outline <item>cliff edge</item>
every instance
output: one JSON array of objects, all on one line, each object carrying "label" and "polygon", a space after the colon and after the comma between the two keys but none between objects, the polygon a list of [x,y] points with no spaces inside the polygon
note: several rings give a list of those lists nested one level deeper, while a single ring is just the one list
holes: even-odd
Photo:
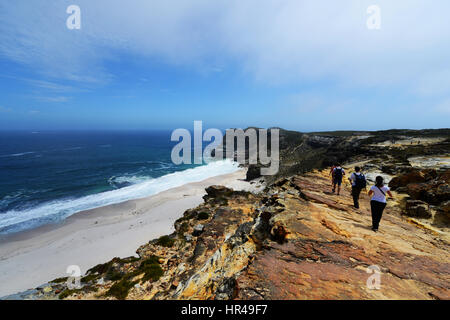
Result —
[{"label": "cliff edge", "polygon": [[[187,211],[175,222],[175,233],[151,241],[137,249],[138,257],[118,258],[92,268],[81,280],[82,288],[70,290],[65,287],[66,278],[56,279],[42,287],[39,294],[33,296],[42,299],[314,299],[450,299],[450,244],[449,223],[450,175],[448,139],[424,138],[417,144],[411,137],[396,141],[371,138],[370,143],[359,144],[360,152],[346,162],[345,168],[351,170],[356,165],[362,166],[370,183],[377,174],[391,181],[395,197],[389,201],[381,222],[379,232],[372,232],[369,198],[364,191],[360,197],[360,209],[353,208],[349,185],[344,184],[341,196],[331,193],[329,169],[317,169],[276,179],[261,193],[236,191],[220,186],[209,187],[201,205]],[[311,146],[310,138],[301,141]]]}]

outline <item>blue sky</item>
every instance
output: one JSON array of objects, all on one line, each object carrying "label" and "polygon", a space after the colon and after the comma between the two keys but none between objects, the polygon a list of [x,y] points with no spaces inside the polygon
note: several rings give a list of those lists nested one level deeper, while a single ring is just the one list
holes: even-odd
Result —
[{"label": "blue sky", "polygon": [[[276,126],[303,131],[353,129],[368,130],[395,128],[429,128],[448,127],[450,114],[450,3],[445,0],[352,1],[250,0],[244,1],[224,0],[130,1],[109,0],[48,0],[34,1],[0,1],[0,128],[28,130],[63,129],[172,129],[180,127],[191,128],[194,120],[203,120],[205,127],[219,127]],[[81,30],[69,30],[66,26],[66,8],[74,3],[81,8]],[[366,27],[367,7],[374,4],[381,8],[381,30],[370,30]]]}]

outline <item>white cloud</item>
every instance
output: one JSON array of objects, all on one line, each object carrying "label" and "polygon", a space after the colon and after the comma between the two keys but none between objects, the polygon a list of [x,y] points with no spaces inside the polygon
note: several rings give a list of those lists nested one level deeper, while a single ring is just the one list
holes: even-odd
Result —
[{"label": "white cloud", "polygon": [[34,99],[45,102],[61,103],[68,102],[71,98],[72,97],[64,96],[38,96]]},{"label": "white cloud", "polygon": [[70,91],[78,90],[71,86],[63,85],[58,83],[40,80],[29,79],[25,79],[25,81],[36,87],[47,90],[54,91],[59,91],[63,92]]},{"label": "white cloud", "polygon": [[170,64],[187,66],[200,71],[226,69],[228,64],[236,66],[251,79],[271,84],[308,83],[325,79],[349,87],[395,87],[420,94],[434,94],[433,80],[438,85],[440,94],[450,93],[450,88],[437,79],[449,79],[446,75],[442,76],[441,70],[450,70],[450,18],[450,2],[443,0],[428,1],[424,0],[376,0],[381,9],[382,27],[378,32],[366,28],[367,8],[374,1],[278,0],[180,0],[176,1],[118,0],[78,0],[82,19],[81,30],[68,30],[65,26],[66,8],[72,1],[51,0],[36,2],[17,0],[12,4],[3,2],[0,6],[0,53],[14,60],[28,65],[49,76],[84,82],[108,82],[115,76],[105,68],[105,62],[120,58],[120,51],[148,58],[155,58]]}]

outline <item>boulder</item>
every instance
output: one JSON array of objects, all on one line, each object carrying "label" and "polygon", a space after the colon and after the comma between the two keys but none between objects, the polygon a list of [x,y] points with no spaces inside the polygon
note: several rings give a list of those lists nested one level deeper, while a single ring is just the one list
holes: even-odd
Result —
[{"label": "boulder", "polygon": [[233,191],[232,189],[222,186],[214,185],[205,189],[209,197],[216,197],[218,196],[231,194]]},{"label": "boulder", "polygon": [[412,199],[425,201],[430,204],[437,205],[449,199],[450,199],[450,188],[449,183],[445,180],[448,180],[448,170],[443,172],[439,172],[433,169],[425,169],[423,170],[416,170],[394,177],[389,184],[392,190],[396,190],[398,192],[403,192],[408,194]]},{"label": "boulder", "polygon": [[427,203],[424,202],[419,200],[407,200],[406,203],[406,215],[411,216],[409,217],[424,218],[431,218],[432,216]]},{"label": "boulder", "polygon": [[443,184],[438,185],[434,191],[436,202],[442,202],[447,200],[450,199],[450,185],[447,183]]},{"label": "boulder", "polygon": [[412,199],[417,200],[426,200],[427,196],[427,192],[429,191],[429,186],[425,183],[411,183],[406,186],[406,192]]},{"label": "boulder", "polygon": [[257,165],[249,165],[246,175],[246,181],[250,181],[258,178],[261,177],[261,167]]},{"label": "boulder", "polygon": [[423,183],[427,181],[426,177],[422,171],[413,171],[394,177],[389,183],[389,187],[393,190],[395,190],[400,187],[404,187],[412,183]]},{"label": "boulder", "polygon": [[447,200],[437,207],[437,211],[435,217],[435,222],[439,223],[445,227],[448,227],[450,224],[450,200]]},{"label": "boulder", "polygon": [[200,224],[196,225],[193,229],[193,235],[196,236],[200,235],[203,231],[204,230],[204,226],[203,224]]}]

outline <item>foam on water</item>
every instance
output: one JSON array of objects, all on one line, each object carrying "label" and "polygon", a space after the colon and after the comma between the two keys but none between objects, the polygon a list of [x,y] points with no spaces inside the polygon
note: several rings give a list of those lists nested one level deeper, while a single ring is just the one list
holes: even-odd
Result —
[{"label": "foam on water", "polygon": [[8,157],[18,157],[26,155],[32,154],[36,153],[33,151],[29,151],[31,152],[26,152],[11,154],[4,155],[0,155],[1,158]]},{"label": "foam on water", "polygon": [[141,198],[156,194],[163,191],[189,183],[201,181],[214,176],[232,173],[239,169],[237,164],[229,160],[220,160],[222,161],[213,162],[206,165],[169,174],[153,179],[146,179],[142,181],[139,179],[133,179],[136,183],[119,189],[86,196],[74,199],[60,199],[45,203],[36,207],[20,211],[12,210],[0,214],[0,234],[6,234],[20,231],[36,227],[47,223],[60,221],[78,212],[108,205],[120,203],[129,200]]}]

